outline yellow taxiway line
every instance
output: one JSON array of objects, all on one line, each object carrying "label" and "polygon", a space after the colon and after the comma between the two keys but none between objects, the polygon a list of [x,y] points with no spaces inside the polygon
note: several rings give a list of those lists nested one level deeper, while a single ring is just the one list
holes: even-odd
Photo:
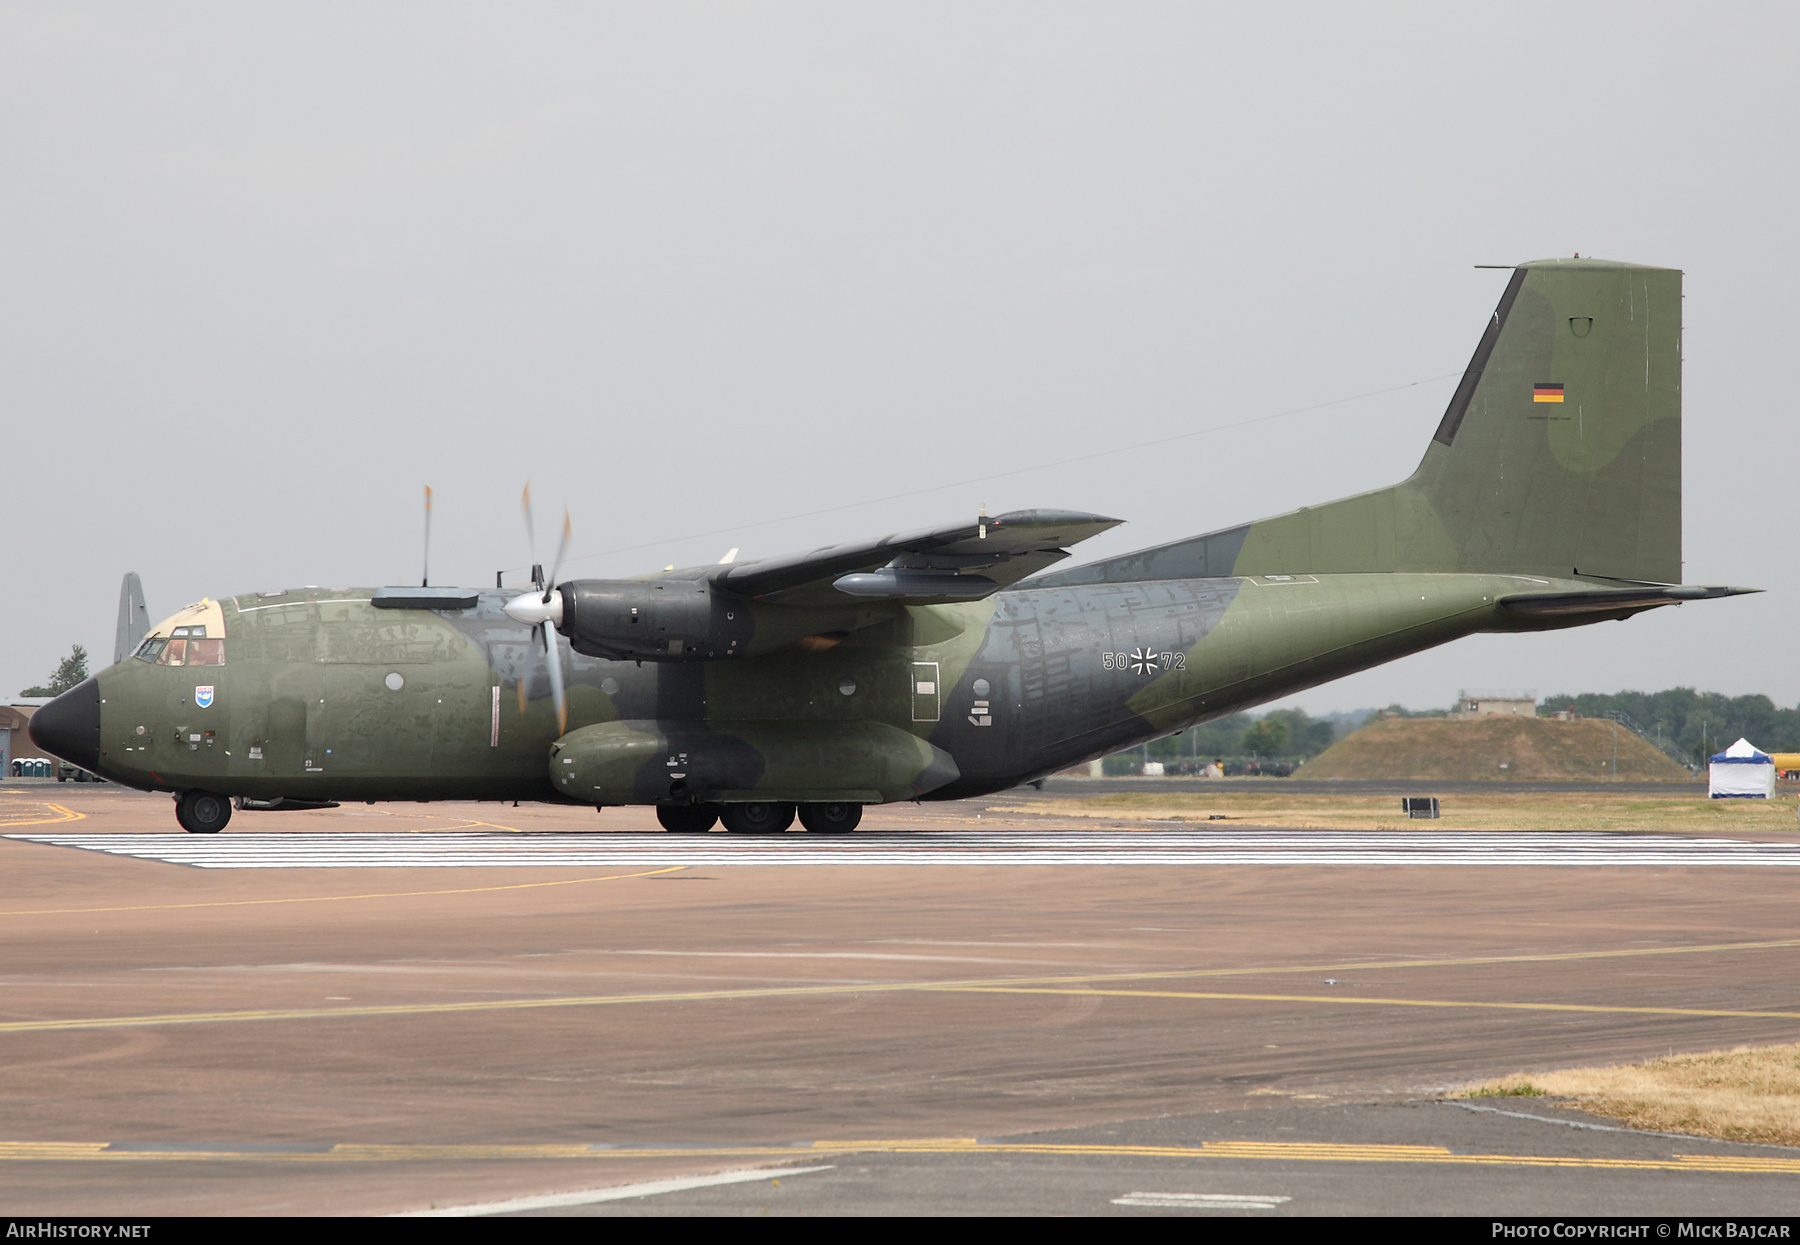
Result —
[{"label": "yellow taxiway line", "polygon": [[[58,804],[39,801],[31,801],[38,807],[54,811],[53,816],[24,820],[0,820],[0,828],[10,828],[26,826],[55,824],[85,819],[86,815]],[[22,811],[14,805],[8,807],[6,812]]]},{"label": "yellow taxiway line", "polygon": [[1649,1159],[1517,1154],[1459,1154],[1440,1146],[1339,1143],[1221,1141],[1182,1146],[983,1142],[965,1138],[822,1141],[788,1146],[649,1147],[599,1148],[576,1144],[518,1145],[341,1144],[313,1149],[275,1150],[110,1148],[106,1142],[0,1142],[0,1161],[219,1162],[345,1163],[350,1162],[461,1162],[507,1160],[759,1159],[778,1158],[801,1161],[823,1154],[878,1153],[956,1155],[1029,1155],[1045,1157],[1237,1160],[1496,1166],[1709,1173],[1800,1174],[1800,1158],[1708,1154]]},{"label": "yellow taxiway line", "polygon": [[647,877],[683,870],[688,866],[670,866],[633,873],[492,886],[399,892],[277,898],[103,907],[0,911],[0,917],[11,916],[89,914],[117,912],[176,910],[420,897],[483,893],[576,885],[588,883]]},{"label": "yellow taxiway line", "polygon": [[1359,1006],[1532,1011],[1702,1018],[1800,1019],[1800,1011],[1695,1008],[1398,998],[1365,996],[1129,990],[1070,984],[1065,978],[1035,983],[1028,978],[978,981],[911,982],[731,988],[727,989],[404,1004],[372,1004],[335,1007],[272,1008],[14,1021],[0,1022],[0,1034],[34,1033],[259,1021],[327,1020],[380,1017],[438,1016],[474,1013],[653,1004],[909,993],[968,993],[1130,997],[1204,1001],[1246,1001]]},{"label": "yellow taxiway line", "polygon": [[1253,1001],[1467,1009],[1526,1010],[1583,1013],[1619,1013],[1640,1015],[1800,1019],[1800,1012],[1673,1008],[1614,1005],[1412,999],[1353,995],[1296,995],[1253,993],[1136,990],[1068,987],[1007,986],[941,987],[946,992],[1118,997],[1235,1001]]}]

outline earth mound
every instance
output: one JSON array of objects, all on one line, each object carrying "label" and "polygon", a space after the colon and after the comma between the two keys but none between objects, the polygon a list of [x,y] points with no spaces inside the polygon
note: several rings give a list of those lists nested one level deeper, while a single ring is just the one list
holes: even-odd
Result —
[{"label": "earth mound", "polygon": [[1530,781],[1630,780],[1637,781],[1693,781],[1695,775],[1635,733],[1604,719],[1559,720],[1498,715],[1470,720],[1440,718],[1378,719],[1342,739],[1305,765],[1295,776],[1311,779],[1346,778]]}]

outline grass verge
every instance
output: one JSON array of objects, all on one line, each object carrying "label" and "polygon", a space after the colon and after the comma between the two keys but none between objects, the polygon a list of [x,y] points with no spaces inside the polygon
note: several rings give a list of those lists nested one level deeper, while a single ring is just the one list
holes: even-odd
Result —
[{"label": "grass verge", "polygon": [[1746,1142],[1800,1146],[1800,1044],[1670,1056],[1642,1063],[1511,1076],[1468,1088],[1452,1096],[1462,1098],[1549,1096],[1571,1100],[1584,1110],[1620,1121],[1629,1127]]},{"label": "grass verge", "polygon": [[[1408,820],[1400,810],[1398,797],[1324,794],[1247,793],[1230,789],[1208,793],[1197,779],[1195,792],[1127,794],[1043,800],[994,808],[994,812],[1105,819],[1120,822],[1154,820],[1194,822],[1226,830],[1234,823],[1307,829],[1373,830],[1618,831],[1737,835],[1752,832],[1800,833],[1793,797],[1774,800],[1714,800],[1689,792],[1649,795],[1485,792],[1444,797],[1440,820]],[[1430,783],[1420,783],[1418,794],[1431,795]]]}]

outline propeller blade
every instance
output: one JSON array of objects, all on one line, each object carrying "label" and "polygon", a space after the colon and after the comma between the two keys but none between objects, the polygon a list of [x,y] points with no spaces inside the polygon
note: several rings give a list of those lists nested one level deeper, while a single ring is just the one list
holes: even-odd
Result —
[{"label": "propeller blade", "polygon": [[[532,640],[543,642],[560,736],[566,729],[566,703],[559,648],[554,629],[562,620],[562,598],[555,588],[555,575],[566,551],[572,528],[567,508],[552,573],[547,583],[536,559],[535,534],[530,482],[528,478],[521,496],[521,506],[531,550],[534,591],[512,598],[502,609],[514,621],[530,625]],[[528,658],[517,684],[520,715],[524,715],[528,707],[535,663],[535,652]]]},{"label": "propeller blade", "polygon": [[546,645],[546,654],[552,695],[556,711],[559,737],[566,732],[566,721],[567,717],[565,695],[561,667],[561,654],[554,627],[545,624],[542,629]]},{"label": "propeller blade", "polygon": [[535,640],[535,628],[528,638],[528,649],[525,659],[522,663],[516,685],[519,715],[524,718],[526,712],[533,680],[533,671],[535,664],[535,643],[529,642]]},{"label": "propeller blade", "polygon": [[543,602],[548,604],[557,582],[557,577],[571,534],[572,526],[568,510],[565,506],[564,523],[551,573],[544,586]]},{"label": "propeller blade", "polygon": [[563,600],[560,592],[553,590],[548,594],[548,600],[541,598],[535,589],[514,597],[503,606],[504,611],[513,621],[530,625],[533,651],[520,676],[518,690],[521,717],[525,712],[533,679],[536,646],[540,641],[545,647],[545,653],[552,655],[552,689],[560,700],[560,663],[554,656],[554,629],[563,619]]},{"label": "propeller blade", "polygon": [[421,587],[429,587],[429,558],[430,534],[432,511],[432,489],[428,484],[424,489],[425,514],[424,527],[424,549],[422,581]]}]

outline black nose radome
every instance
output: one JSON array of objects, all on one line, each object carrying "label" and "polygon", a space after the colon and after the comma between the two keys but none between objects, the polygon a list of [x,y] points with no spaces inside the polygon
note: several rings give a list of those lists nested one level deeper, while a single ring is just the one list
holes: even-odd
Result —
[{"label": "black nose radome", "polygon": [[97,678],[90,677],[40,708],[29,718],[28,735],[39,748],[91,772],[97,767],[100,746],[101,710]]}]

